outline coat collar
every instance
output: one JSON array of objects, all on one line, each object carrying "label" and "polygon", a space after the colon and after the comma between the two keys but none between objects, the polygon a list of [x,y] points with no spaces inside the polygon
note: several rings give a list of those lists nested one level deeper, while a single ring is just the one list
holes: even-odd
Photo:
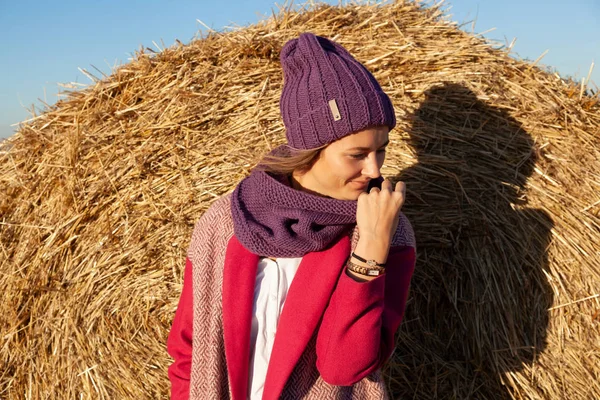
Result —
[{"label": "coat collar", "polygon": [[[334,245],[322,251],[308,253],[303,257],[290,287],[278,324],[277,331],[266,376],[263,399],[278,399],[297,362],[300,358],[319,323],[339,278],[351,249],[350,236],[344,235]],[[233,234],[228,243],[224,265],[222,298],[225,353],[231,391],[233,400],[247,399],[250,345],[250,335],[255,283],[259,256],[246,249]]]}]

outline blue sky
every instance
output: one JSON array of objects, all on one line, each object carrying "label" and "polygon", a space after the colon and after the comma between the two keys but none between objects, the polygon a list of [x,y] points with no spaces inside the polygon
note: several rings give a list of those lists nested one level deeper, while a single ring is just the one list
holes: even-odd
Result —
[{"label": "blue sky", "polygon": [[[106,73],[110,73],[110,66],[127,63],[132,53],[141,46],[155,48],[153,41],[170,47],[177,38],[185,44],[192,40],[202,28],[197,19],[218,30],[227,25],[244,25],[258,21],[262,16],[278,8],[273,0],[228,1],[148,0],[108,0],[93,2],[66,0],[53,2],[33,0],[27,2],[0,0],[0,36],[5,40],[0,57],[0,138],[10,136],[16,127],[9,126],[30,117],[26,107],[42,107],[41,99],[51,104],[57,101],[58,83],[78,82],[89,85],[90,80],[78,71],[78,67],[85,68],[99,75],[90,65],[95,66]],[[596,63],[591,79],[600,87],[600,0],[456,0],[447,0],[455,21],[464,22],[477,18],[474,31],[479,33],[494,28],[486,37],[508,43],[517,38],[513,51],[523,58],[536,59],[545,51],[550,50],[540,63],[554,67],[563,75],[586,78],[592,61]],[[472,23],[462,28],[471,32]],[[327,0],[333,5],[339,1]]]}]

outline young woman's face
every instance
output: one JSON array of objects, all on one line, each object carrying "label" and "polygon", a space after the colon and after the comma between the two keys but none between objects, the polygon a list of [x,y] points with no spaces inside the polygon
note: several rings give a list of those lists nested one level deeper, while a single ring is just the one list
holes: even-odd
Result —
[{"label": "young woman's face", "polygon": [[380,171],[385,159],[385,150],[389,140],[389,128],[385,126],[379,126],[366,129],[347,136],[332,143],[321,151],[319,158],[308,172],[303,175],[293,175],[295,180],[300,184],[302,190],[323,196],[343,200],[356,200],[361,192],[367,191],[369,180],[380,177]]}]

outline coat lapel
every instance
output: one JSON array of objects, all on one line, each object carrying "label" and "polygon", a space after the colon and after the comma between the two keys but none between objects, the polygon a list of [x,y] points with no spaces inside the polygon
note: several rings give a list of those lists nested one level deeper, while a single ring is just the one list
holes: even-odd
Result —
[{"label": "coat lapel", "polygon": [[296,364],[304,351],[322,316],[340,276],[351,249],[350,238],[344,235],[337,243],[325,251],[308,253],[303,257],[289,290],[279,321],[267,372],[263,395],[263,399],[278,399]]},{"label": "coat lapel", "polygon": [[[296,364],[304,351],[322,316],[340,276],[351,249],[350,238],[345,235],[336,243],[325,251],[308,253],[303,257],[290,287],[278,324],[277,331],[268,367],[262,399],[278,399]],[[247,398],[250,354],[250,335],[254,297],[254,290],[259,256],[246,249],[233,234],[228,243],[224,265],[222,294],[224,345],[232,400],[241,400]]]},{"label": "coat lapel", "polygon": [[233,400],[242,400],[247,398],[250,352],[250,335],[256,276],[259,256],[246,250],[233,234],[228,243],[224,265],[222,294],[224,345],[231,392]]}]

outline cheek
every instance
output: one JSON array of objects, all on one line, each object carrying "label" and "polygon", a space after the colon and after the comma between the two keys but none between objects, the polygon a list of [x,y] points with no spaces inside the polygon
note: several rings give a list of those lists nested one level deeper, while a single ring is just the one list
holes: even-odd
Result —
[{"label": "cheek", "polygon": [[350,180],[355,180],[360,174],[360,169],[357,162],[354,162],[350,159],[339,158],[331,166],[329,173],[335,176],[339,181],[341,186],[347,185]]}]

